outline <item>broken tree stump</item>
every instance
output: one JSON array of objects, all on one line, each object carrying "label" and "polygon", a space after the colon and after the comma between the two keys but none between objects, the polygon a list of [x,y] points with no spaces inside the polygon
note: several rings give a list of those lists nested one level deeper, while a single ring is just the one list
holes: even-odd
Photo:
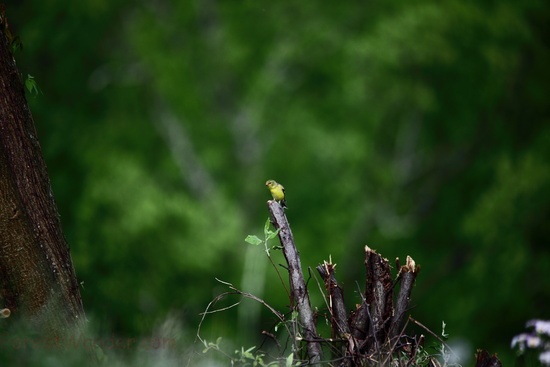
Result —
[{"label": "broken tree stump", "polygon": [[[410,301],[410,297],[414,283],[420,269],[409,255],[406,264],[400,268],[395,281],[392,279],[389,261],[369,247],[365,245],[365,266],[366,272],[365,289],[362,295],[361,302],[348,318],[345,309],[343,291],[337,282],[334,272],[334,264],[325,262],[317,267],[318,271],[325,283],[325,287],[329,298],[329,307],[333,336],[340,336],[348,339],[348,348],[342,352],[342,357],[350,356],[350,358],[356,360],[357,356],[372,355],[376,353],[380,355],[389,352],[399,337]],[[395,302],[393,291],[398,283],[400,287]]]}]

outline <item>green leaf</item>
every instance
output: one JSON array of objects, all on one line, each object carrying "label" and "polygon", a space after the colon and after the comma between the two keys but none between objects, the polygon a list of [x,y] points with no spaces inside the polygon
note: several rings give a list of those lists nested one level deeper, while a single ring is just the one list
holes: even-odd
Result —
[{"label": "green leaf", "polygon": [[286,361],[285,366],[287,367],[291,367],[293,364],[293,356],[294,356],[292,352],[286,359]]},{"label": "green leaf", "polygon": [[37,95],[39,92],[39,90],[36,82],[33,76],[29,74],[28,73],[27,78],[25,81],[25,85],[29,93]]},{"label": "green leaf", "polygon": [[13,54],[14,53],[17,51],[22,51],[23,49],[23,45],[20,37],[18,36],[14,36],[10,43],[11,50]]},{"label": "green leaf", "polygon": [[442,323],[442,334],[441,332],[442,337],[446,339],[448,338],[449,334],[446,334],[445,331],[446,324],[443,320]]},{"label": "green leaf", "polygon": [[254,245],[258,245],[262,243],[263,241],[256,236],[254,235],[248,235],[245,239],[246,242],[251,244]]},{"label": "green leaf", "polygon": [[280,230],[281,229],[277,229],[277,230],[273,232],[274,231],[269,231],[269,232],[266,237],[266,242],[272,239],[277,236]]},{"label": "green leaf", "polygon": [[270,218],[267,218],[267,219],[264,226],[264,234],[267,238],[269,231],[270,233]]}]

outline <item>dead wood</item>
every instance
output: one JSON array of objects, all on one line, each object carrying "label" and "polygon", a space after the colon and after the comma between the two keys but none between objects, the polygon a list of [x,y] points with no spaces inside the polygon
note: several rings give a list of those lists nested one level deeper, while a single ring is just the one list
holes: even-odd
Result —
[{"label": "dead wood", "polygon": [[491,355],[485,350],[478,349],[476,353],[476,362],[475,367],[502,367],[502,364],[496,354]]},{"label": "dead wood", "polygon": [[322,349],[316,329],[314,313],[311,308],[310,302],[301,266],[299,255],[295,245],[292,233],[287,219],[283,209],[279,203],[273,200],[269,200],[268,206],[271,216],[271,221],[275,228],[279,231],[278,235],[282,246],[283,253],[288,265],[289,278],[292,308],[298,310],[300,324],[303,329],[304,338],[307,343],[307,348],[309,359],[312,364],[316,364],[320,362],[322,355]]},{"label": "dead wood", "polygon": [[400,268],[397,279],[400,284],[400,288],[395,305],[395,309],[390,328],[390,337],[392,338],[397,336],[400,332],[403,322],[405,318],[405,314],[408,309],[410,301],[410,297],[415,280],[420,270],[420,268],[410,256],[407,256],[406,264]]},{"label": "dead wood", "polygon": [[365,245],[365,256],[366,282],[364,295],[361,303],[351,317],[351,327],[352,335],[357,339],[362,341],[361,350],[369,353],[373,353],[379,351],[387,336],[393,312],[393,302],[392,298],[393,290],[393,284],[388,260],[384,258],[374,250]]}]

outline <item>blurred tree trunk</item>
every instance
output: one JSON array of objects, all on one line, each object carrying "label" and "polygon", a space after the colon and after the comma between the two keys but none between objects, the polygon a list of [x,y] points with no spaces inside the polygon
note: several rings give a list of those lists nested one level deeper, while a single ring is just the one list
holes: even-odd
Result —
[{"label": "blurred tree trunk", "polygon": [[1,322],[5,325],[21,322],[43,337],[57,337],[80,331],[85,319],[80,293],[68,246],[62,232],[59,217],[32,117],[25,96],[25,92],[10,49],[11,36],[4,14],[0,14],[0,308],[10,309],[11,317]]}]

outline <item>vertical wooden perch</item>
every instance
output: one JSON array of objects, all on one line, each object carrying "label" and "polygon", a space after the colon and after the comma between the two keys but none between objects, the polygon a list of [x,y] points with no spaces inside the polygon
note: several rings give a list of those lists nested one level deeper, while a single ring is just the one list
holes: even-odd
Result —
[{"label": "vertical wooden perch", "polygon": [[318,364],[322,356],[322,349],[318,339],[314,318],[314,314],[311,308],[309,297],[302,271],[300,259],[296,248],[291,230],[283,209],[280,204],[270,199],[268,206],[271,216],[271,221],[275,228],[279,230],[278,234],[288,266],[290,289],[293,306],[297,310],[305,339],[307,343],[307,348],[309,359],[311,364]]}]

